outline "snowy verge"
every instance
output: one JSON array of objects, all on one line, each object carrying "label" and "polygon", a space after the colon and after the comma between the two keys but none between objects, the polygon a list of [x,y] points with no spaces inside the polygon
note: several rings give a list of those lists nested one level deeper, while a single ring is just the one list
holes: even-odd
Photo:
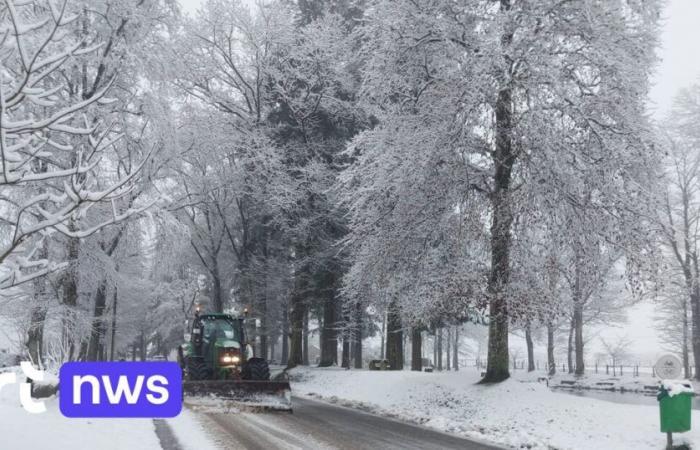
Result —
[{"label": "snowy verge", "polygon": [[[47,411],[36,415],[25,411],[19,403],[19,384],[4,386],[0,391],[0,435],[3,449],[8,449],[103,450],[121,450],[127,448],[150,450],[160,450],[161,446],[155,432],[153,421],[149,419],[90,419],[66,418],[61,414],[57,396],[43,399]],[[21,371],[17,376],[22,379]]]},{"label": "snowy verge", "polygon": [[[19,400],[19,384],[6,385],[0,389],[0,448],[5,449],[98,450],[119,450],[128,449],[151,450],[161,450],[160,442],[155,432],[153,419],[67,418],[60,413],[58,398],[54,396],[43,399],[46,409],[45,413],[31,414],[23,409]],[[165,420],[183,450],[213,450],[217,449],[194,414],[185,407],[179,416]],[[16,371],[19,380],[23,380],[23,375],[17,366],[2,371]],[[47,375],[47,382],[55,382],[55,377]]]},{"label": "snowy verge", "polygon": [[[619,404],[553,392],[542,384],[513,379],[494,385],[478,385],[479,375],[474,369],[457,372],[428,373],[405,371],[393,372],[298,368],[292,372],[292,390],[296,396],[319,399],[426,426],[449,433],[491,442],[513,448],[555,449],[659,449],[664,447],[665,435],[660,432],[658,407],[651,406]],[[685,442],[696,447],[700,446],[700,416],[693,417],[693,431],[674,435],[674,444]]]}]

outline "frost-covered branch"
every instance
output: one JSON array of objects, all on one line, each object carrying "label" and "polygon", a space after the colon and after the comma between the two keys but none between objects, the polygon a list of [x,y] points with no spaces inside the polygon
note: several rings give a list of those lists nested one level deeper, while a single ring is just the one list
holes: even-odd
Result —
[{"label": "frost-covered branch", "polygon": [[[91,62],[104,54],[102,43],[93,43],[85,33],[76,33],[76,27],[81,27],[76,7],[69,1],[36,0],[19,2],[8,0],[0,6],[0,34],[4,35],[4,48],[0,63],[3,68],[0,78],[0,200],[1,230],[0,249],[0,289],[5,289],[31,281],[63,266],[63,262],[49,260],[45,252],[35,252],[49,236],[56,232],[75,238],[85,238],[110,225],[122,222],[135,215],[143,213],[153,202],[143,205],[123,207],[120,200],[132,191],[144,166],[150,160],[150,152],[126,174],[115,169],[113,155],[122,136],[105,123],[111,122],[107,96],[115,81],[113,77],[83,96],[79,88],[80,78],[83,84],[96,70]],[[111,218],[89,212],[102,204],[112,209]],[[78,79],[68,73],[82,73]]]}]

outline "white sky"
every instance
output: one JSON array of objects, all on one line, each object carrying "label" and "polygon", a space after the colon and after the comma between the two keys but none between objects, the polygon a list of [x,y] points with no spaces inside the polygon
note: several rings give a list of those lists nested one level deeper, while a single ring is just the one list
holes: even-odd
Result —
[{"label": "white sky", "polygon": [[654,82],[654,86],[651,93],[651,104],[650,109],[655,117],[661,117],[669,110],[673,97],[678,90],[695,82],[700,82],[700,54],[697,49],[700,44],[700,0],[669,0],[664,17],[662,40],[662,47],[659,53],[661,60]]},{"label": "white sky", "polygon": [[[678,90],[695,82],[700,83],[700,30],[700,0],[668,0],[663,19],[663,27],[661,47],[659,51],[660,62],[653,83],[653,87],[650,96],[649,109],[655,118],[662,118],[670,109],[673,97]],[[632,352],[644,358],[651,357],[661,350],[655,330],[654,307],[650,304],[641,304],[632,309],[629,314],[629,324],[620,328],[606,330],[602,335],[611,336],[626,335],[634,342]],[[184,11],[191,14],[195,12],[203,0],[179,0]],[[597,343],[592,342],[591,347],[597,347]]]},{"label": "white sky", "polygon": [[191,14],[195,12],[200,4],[204,1],[202,0],[178,0],[180,4],[184,11],[189,13]]}]

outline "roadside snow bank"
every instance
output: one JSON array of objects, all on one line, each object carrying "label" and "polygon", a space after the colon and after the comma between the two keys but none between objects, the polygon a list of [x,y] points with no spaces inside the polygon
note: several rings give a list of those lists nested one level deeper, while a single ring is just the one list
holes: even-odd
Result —
[{"label": "roadside snow bank", "polygon": [[[119,450],[128,448],[148,450],[160,450],[161,446],[155,434],[153,421],[149,419],[84,419],[66,418],[60,413],[57,396],[44,399],[47,411],[39,414],[30,414],[23,409],[19,400],[19,383],[2,387],[0,391],[0,447],[4,449],[22,449]],[[18,377],[23,379],[20,371]]]},{"label": "roadside snow bank", "polygon": [[[60,413],[58,398],[54,396],[44,399],[47,411],[39,414],[30,414],[23,409],[19,400],[19,383],[0,388],[0,449],[42,449],[65,450],[121,450],[128,449],[151,450],[161,450],[161,445],[155,431],[153,419],[126,419],[98,418],[92,419],[66,418]],[[192,412],[184,407],[181,414],[174,418],[165,420],[183,450],[214,450],[218,448],[211,440],[209,435]],[[56,377],[46,374],[45,383],[56,383]],[[23,375],[17,366],[10,369],[16,372],[19,380],[24,380]]]},{"label": "roadside snow bank", "polygon": [[[474,370],[455,372],[429,373],[405,371],[395,372],[297,368],[292,373],[292,387],[294,395],[316,398],[420,424],[443,431],[493,442],[514,448],[560,449],[660,449],[665,445],[665,435],[659,432],[659,413],[657,407],[618,404],[552,392],[545,385],[534,382],[522,382],[512,379],[496,385],[476,385],[480,375]],[[700,446],[700,415],[693,416],[693,432],[673,435],[675,445],[684,442]]]}]

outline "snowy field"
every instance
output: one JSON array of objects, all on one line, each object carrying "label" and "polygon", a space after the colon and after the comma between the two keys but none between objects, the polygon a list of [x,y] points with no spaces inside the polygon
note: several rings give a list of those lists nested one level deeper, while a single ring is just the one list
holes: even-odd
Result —
[{"label": "snowy field", "polygon": [[[48,411],[38,414],[30,414],[23,409],[19,401],[19,384],[4,386],[0,392],[0,449],[5,450],[23,449],[82,450],[122,450],[127,449],[150,450],[162,450],[152,419],[89,419],[67,418],[60,413],[57,396],[44,400]],[[198,420],[192,412],[184,410],[179,416],[166,421],[183,450],[208,450],[216,448],[209,440]]]},{"label": "snowy field", "polygon": [[[413,422],[447,432],[492,442],[514,448],[558,449],[662,449],[665,445],[665,435],[659,432],[658,407],[627,405],[551,392],[545,385],[519,378],[520,374],[501,384],[490,386],[476,385],[480,375],[473,369],[457,372],[427,373],[406,371],[396,372],[347,371],[340,369],[304,369],[293,370],[293,390],[295,395],[319,399]],[[693,431],[674,435],[674,444],[685,443],[700,447],[700,415],[693,416]]]}]

